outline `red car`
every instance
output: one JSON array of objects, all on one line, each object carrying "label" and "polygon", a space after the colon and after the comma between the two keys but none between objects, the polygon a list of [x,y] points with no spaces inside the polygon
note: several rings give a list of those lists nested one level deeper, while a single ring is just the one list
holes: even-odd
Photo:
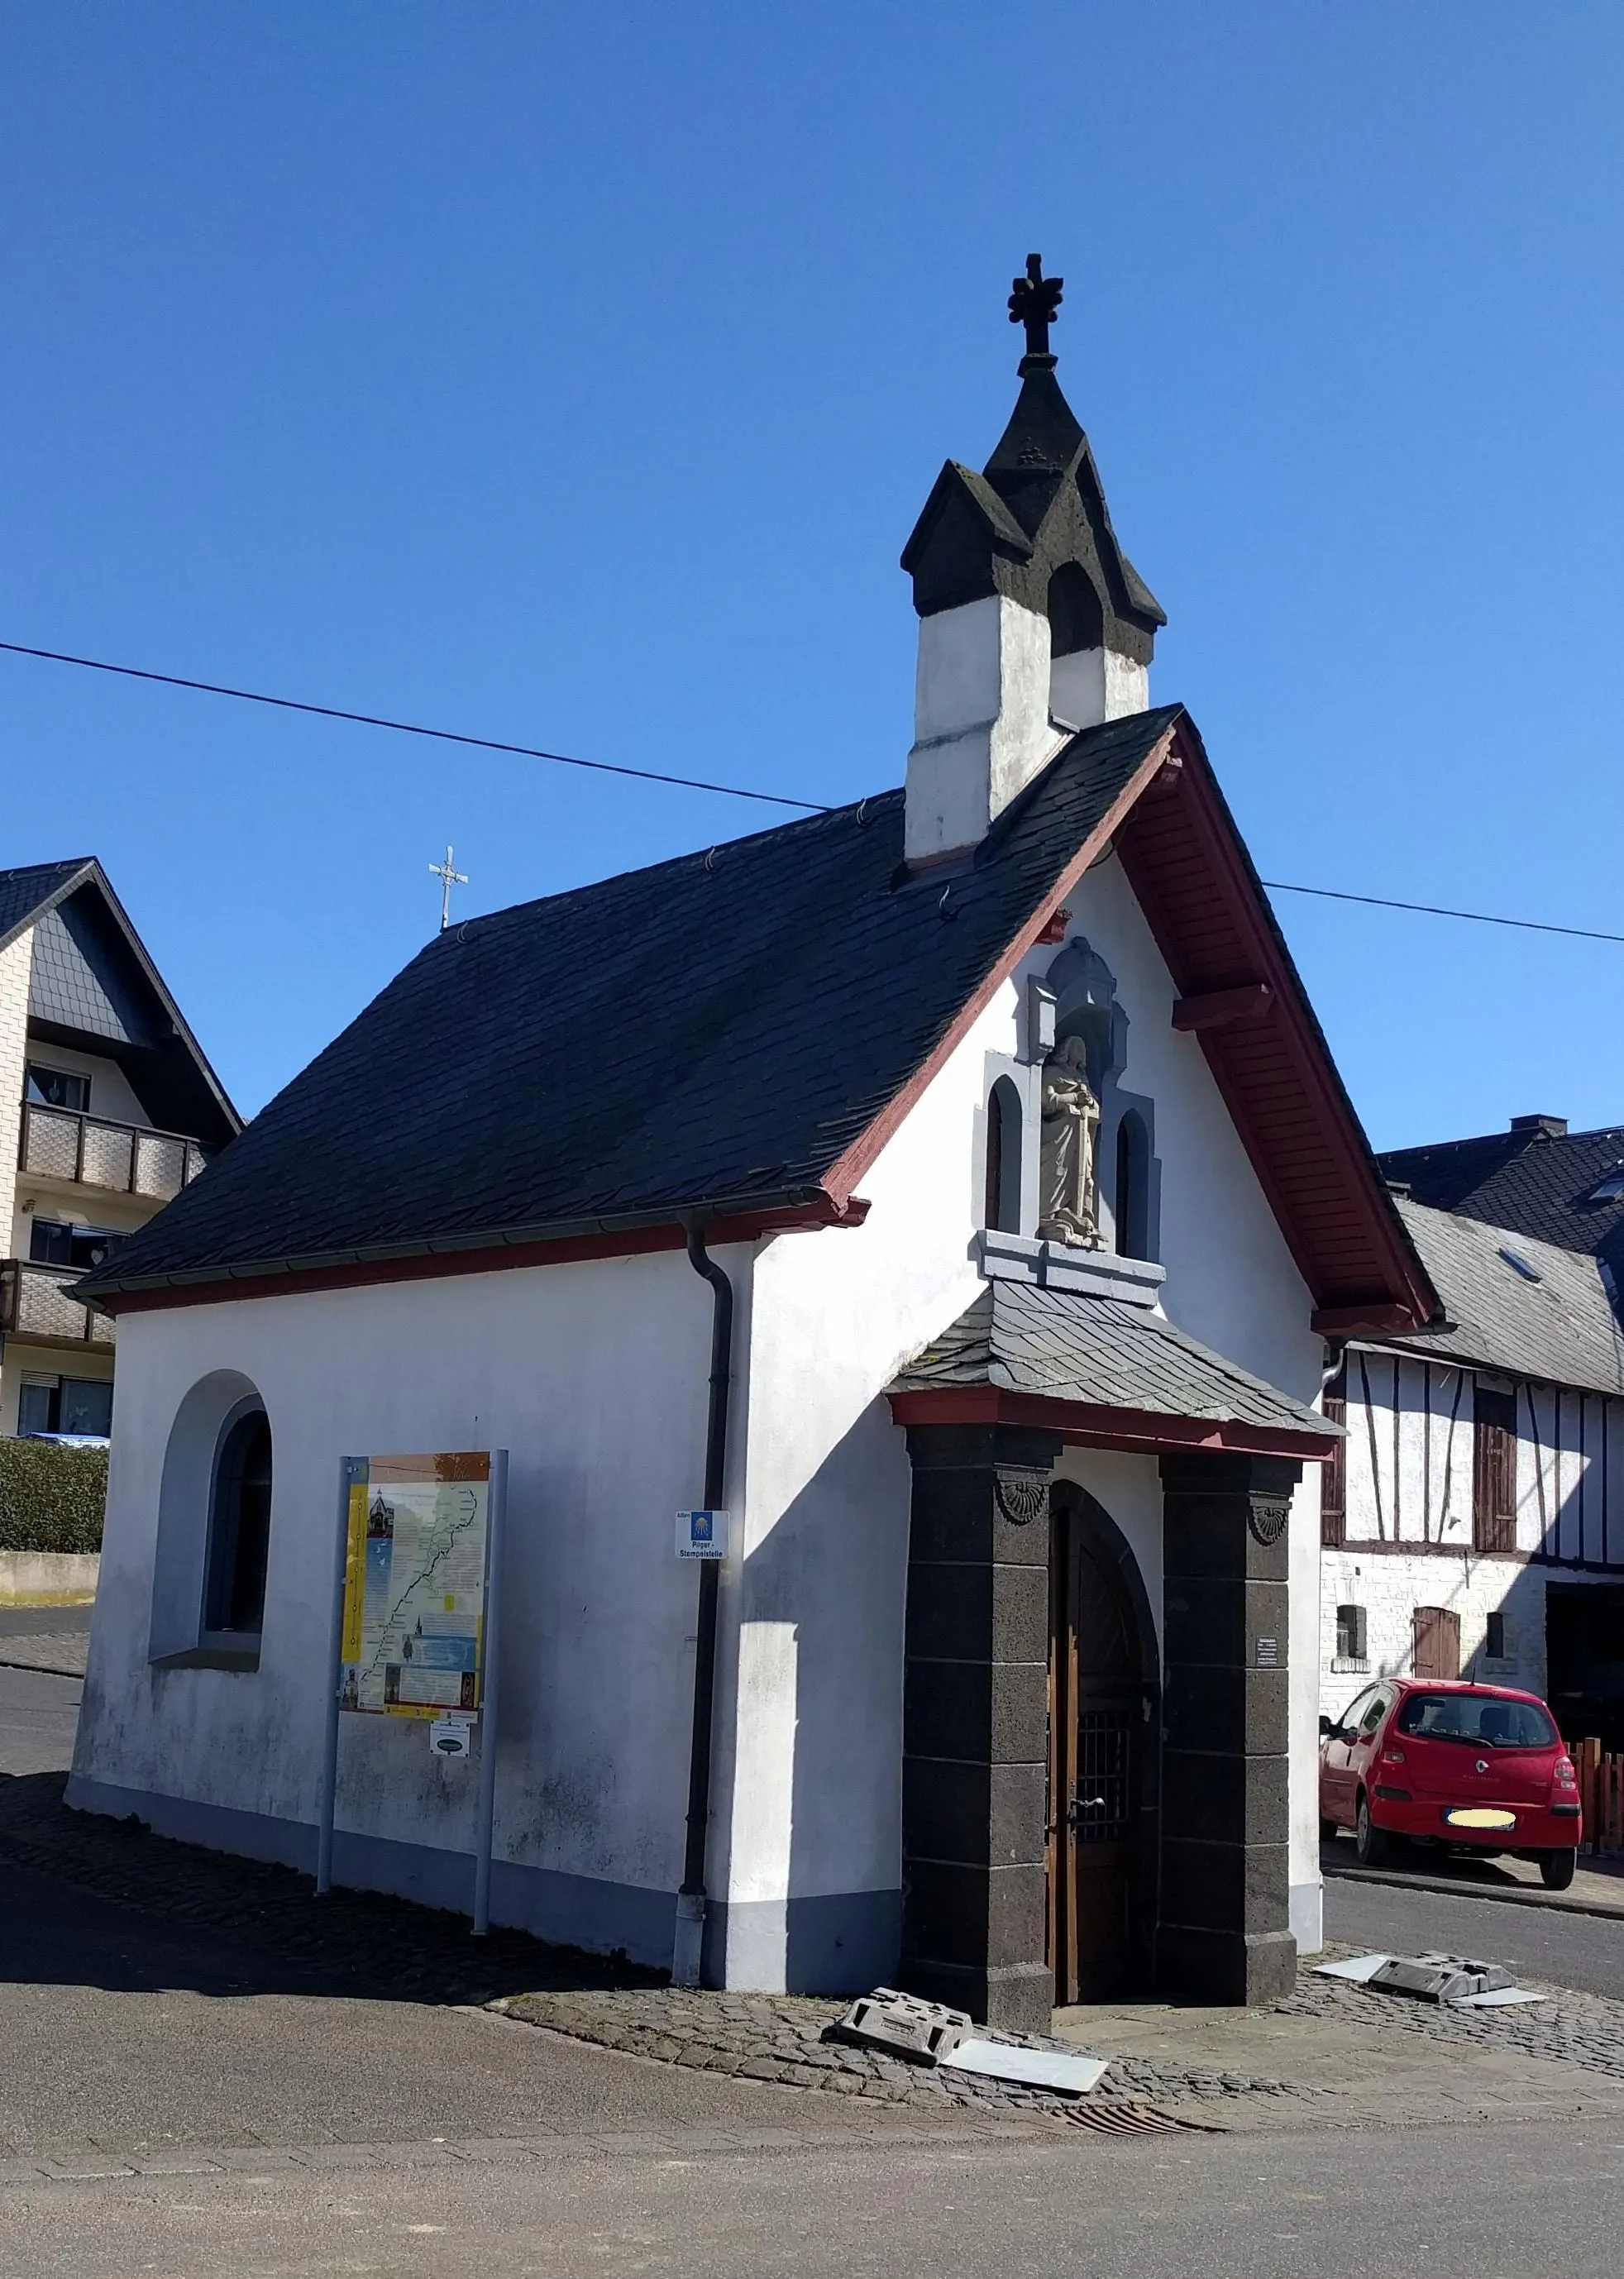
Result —
[{"label": "red car", "polygon": [[1537,1862],[1547,1887],[1563,1890],[1572,1882],[1583,1828],[1575,1770],[1547,1706],[1533,1694],[1493,1685],[1394,1677],[1369,1684],[1336,1720],[1321,1716],[1319,1808],[1322,1839],[1351,1826],[1361,1863],[1378,1865],[1396,1838],[1489,1854],[1505,1851]]}]

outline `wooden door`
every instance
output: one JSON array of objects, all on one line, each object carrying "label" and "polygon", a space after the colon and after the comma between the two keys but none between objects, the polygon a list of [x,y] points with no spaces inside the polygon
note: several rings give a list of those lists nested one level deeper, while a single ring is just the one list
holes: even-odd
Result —
[{"label": "wooden door", "polygon": [[1436,1608],[1414,1608],[1413,1664],[1414,1676],[1421,1679],[1452,1680],[1459,1678],[1459,1615],[1452,1609]]},{"label": "wooden door", "polygon": [[1130,1975],[1130,1915],[1145,1696],[1135,1615],[1115,1560],[1097,1545],[1084,1516],[1058,1507],[1053,1533],[1048,1840],[1049,1952],[1060,2004],[1109,1999],[1122,1990]]}]

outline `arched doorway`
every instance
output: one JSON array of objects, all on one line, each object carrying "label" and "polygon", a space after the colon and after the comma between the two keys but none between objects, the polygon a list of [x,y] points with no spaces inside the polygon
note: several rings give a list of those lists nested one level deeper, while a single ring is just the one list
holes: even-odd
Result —
[{"label": "arched doorway", "polygon": [[1093,1498],[1070,1482],[1053,1489],[1049,1699],[1048,1942],[1058,2004],[1106,2000],[1148,1980],[1154,1915],[1157,1782],[1157,1649],[1148,1597],[1127,1539]]}]

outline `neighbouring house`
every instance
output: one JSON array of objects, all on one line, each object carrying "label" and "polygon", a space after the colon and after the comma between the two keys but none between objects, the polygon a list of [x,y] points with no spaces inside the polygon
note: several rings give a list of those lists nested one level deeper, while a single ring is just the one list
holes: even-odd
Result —
[{"label": "neighbouring house", "polygon": [[[310,1867],[316,1838],[344,1461],[368,1451],[507,1449],[511,1461],[491,1905],[497,1920],[663,1965],[699,1928],[710,1984],[831,1991],[892,1980],[1010,2027],[1045,2024],[1053,2001],[1153,1983],[1223,2003],[1271,1999],[1321,1938],[1316,1781],[1321,1470],[1340,1438],[1319,1410],[1327,1338],[1433,1319],[1436,1298],[1360,1132],[1189,713],[1148,701],[1157,606],[1114,535],[1090,447],[1057,383],[1035,273],[1018,402],[985,471],[946,464],[903,555],[919,622],[915,735],[903,789],[458,925],[435,939],[163,1216],[81,1285],[119,1324],[121,1379],[104,1561],[69,1801],[194,1840]],[[406,1719],[341,1718],[334,1862],[339,1879],[466,1906],[477,1799],[469,1765],[434,1757]],[[701,1502],[732,1514],[726,1561],[696,1570],[673,1555],[672,1515]]]},{"label": "neighbouring house", "polygon": [[1329,1467],[1323,1508],[1322,1707],[1335,1714],[1374,1675],[1468,1676],[1526,1686],[1548,1699],[1568,1740],[1597,1735],[1610,1749],[1624,1748],[1624,1328],[1619,1296],[1624,1265],[1624,1128],[1572,1134],[1559,1117],[1528,1115],[1500,1133],[1390,1153],[1381,1159],[1416,1247],[1442,1299],[1446,1323],[1424,1332],[1352,1340],[1327,1406],[1347,1423],[1344,1454]]},{"label": "neighbouring house", "polygon": [[83,859],[0,871],[0,1225],[10,1238],[0,1271],[0,1434],[107,1436],[111,1427],[115,1324],[72,1295],[73,1285],[179,1193],[240,1129],[240,1120],[96,861]]}]

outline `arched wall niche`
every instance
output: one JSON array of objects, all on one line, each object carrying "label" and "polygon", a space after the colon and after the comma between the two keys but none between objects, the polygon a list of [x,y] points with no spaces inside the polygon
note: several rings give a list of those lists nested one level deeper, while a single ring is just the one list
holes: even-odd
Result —
[{"label": "arched wall niche", "polygon": [[1011,1078],[1004,1074],[994,1081],[988,1096],[984,1178],[984,1225],[988,1229],[1018,1234],[1023,1227],[1023,1116],[1020,1095]]},{"label": "arched wall niche", "polygon": [[219,1455],[234,1424],[267,1407],[257,1385],[241,1372],[226,1370],[211,1372],[189,1388],[179,1405],[167,1442],[160,1482],[149,1653],[154,1661],[199,1653],[204,1646],[204,1600],[216,1471]]},{"label": "arched wall niche", "polygon": [[[1107,1231],[1116,1254],[1155,1262],[1159,1254],[1161,1163],[1155,1155],[1154,1101],[1130,1090],[1123,1083],[1130,1051],[1130,1018],[1117,999],[1115,978],[1103,955],[1081,936],[1074,936],[1050,963],[1044,984],[1054,994],[1056,1048],[1075,1034],[1084,1041],[1090,1084],[1100,1104],[1099,1194],[1102,1206],[1111,1212]],[[1122,1125],[1129,1116],[1135,1119],[1128,1144],[1134,1154],[1135,1173],[1128,1196],[1128,1224],[1117,1224],[1118,1188],[1116,1172]]]}]

